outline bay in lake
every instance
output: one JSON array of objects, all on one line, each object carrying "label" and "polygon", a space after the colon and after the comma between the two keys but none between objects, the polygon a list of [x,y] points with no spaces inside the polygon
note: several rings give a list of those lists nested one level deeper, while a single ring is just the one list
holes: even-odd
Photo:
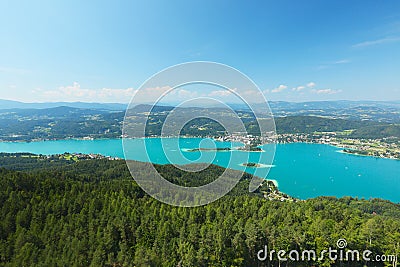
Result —
[{"label": "bay in lake", "polygon": [[[339,152],[339,148],[327,145],[298,143],[292,144],[278,144],[273,162],[269,162],[274,154],[271,145],[264,145],[262,153],[254,152],[248,153],[235,150],[218,152],[214,150],[199,152],[189,152],[190,149],[202,147],[209,148],[220,148],[229,147],[233,149],[241,145],[240,143],[222,142],[214,142],[208,139],[192,138],[150,138],[126,140],[124,153],[121,139],[85,140],[67,140],[32,142],[27,143],[21,142],[0,142],[0,152],[29,152],[37,154],[58,154],[66,152],[87,154],[92,153],[115,157],[131,159],[141,161],[149,161],[154,163],[163,164],[171,163],[178,164],[209,162],[225,167],[246,171],[278,182],[280,190],[292,196],[304,199],[320,196],[350,196],[362,198],[381,198],[400,203],[400,160],[395,160],[344,154]],[[260,162],[268,165],[263,168],[247,168],[241,165],[246,162]],[[148,157],[144,151],[148,151]]]}]

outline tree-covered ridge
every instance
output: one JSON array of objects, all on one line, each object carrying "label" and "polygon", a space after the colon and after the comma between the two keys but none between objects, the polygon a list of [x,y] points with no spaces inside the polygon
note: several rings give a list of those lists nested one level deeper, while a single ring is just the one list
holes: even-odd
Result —
[{"label": "tree-covered ridge", "polygon": [[[121,138],[122,128],[125,112],[119,111],[114,112],[96,109],[84,109],[65,107],[46,109],[28,109],[0,110],[0,141],[19,141],[46,140],[76,138]],[[279,134],[292,133],[337,132],[348,130],[355,130],[346,137],[354,138],[376,138],[395,137],[400,138],[400,125],[392,121],[388,122],[377,120],[365,120],[361,117],[353,117],[345,118],[324,113],[324,117],[320,116],[301,115],[275,116],[276,129]],[[180,131],[180,135],[197,136],[220,136],[226,134],[226,129],[216,122],[212,120],[204,118],[211,114],[228,115],[233,111],[214,108],[188,108],[190,112],[203,117],[188,121]],[[146,136],[159,136],[165,119],[173,107],[155,106],[149,115],[143,105],[138,105],[134,110],[135,117],[128,120],[132,123],[142,123],[146,120]],[[253,113],[247,110],[234,110],[236,114],[243,122],[249,134],[259,135],[259,128],[255,121]]]},{"label": "tree-covered ridge", "polygon": [[[163,204],[145,194],[132,179],[123,161],[93,160],[59,164],[55,161],[44,162],[40,168],[27,168],[30,159],[15,158],[26,171],[0,169],[0,219],[0,265],[5,266],[267,266],[267,262],[258,262],[256,253],[266,245],[275,249],[313,249],[320,251],[330,246],[335,247],[338,238],[346,238],[351,249],[368,249],[377,254],[400,254],[400,206],[387,201],[321,197],[295,203],[268,201],[256,194],[250,194],[245,186],[209,205],[195,208],[178,208]],[[326,259],[321,261],[295,263],[291,262],[281,263],[287,266],[362,266],[361,262],[351,264],[330,262]],[[166,176],[175,177],[175,169],[168,166],[159,170]],[[278,266],[276,259],[269,266]],[[239,185],[245,184],[247,179],[243,179]],[[190,177],[186,177],[186,182],[190,183]]]}]

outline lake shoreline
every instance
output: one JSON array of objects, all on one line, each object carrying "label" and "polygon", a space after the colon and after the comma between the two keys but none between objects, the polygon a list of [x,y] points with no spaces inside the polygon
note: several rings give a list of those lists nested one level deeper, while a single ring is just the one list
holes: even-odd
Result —
[{"label": "lake shoreline", "polygon": [[[351,152],[345,151],[349,149],[347,149],[342,147],[338,147],[340,150],[336,152],[348,155],[351,155],[363,157],[372,157],[378,159],[383,159],[398,160],[396,161],[400,160],[400,159],[396,158],[386,157],[377,156],[373,155],[367,155],[356,152]],[[335,147],[337,147],[336,145]]]},{"label": "lake shoreline", "polygon": [[[273,163],[276,166],[269,168],[247,168],[239,164],[250,162],[259,163],[259,153],[216,153],[214,158],[210,158],[214,153],[189,153],[176,150],[177,140],[165,139],[165,149],[172,153],[169,161],[162,151],[163,141],[159,138],[145,138],[145,140],[127,140],[124,146],[132,148],[127,151],[123,147],[122,139],[107,139],[100,140],[72,140],[20,143],[0,143],[0,150],[7,153],[26,152],[45,155],[69,153],[100,154],[112,157],[125,158],[145,162],[151,162],[162,165],[172,161],[178,164],[200,163],[205,161],[197,161],[200,156],[218,166],[234,169],[268,179],[275,179],[279,181],[279,189],[296,198],[303,199],[326,195],[330,195],[340,197],[345,195],[356,197],[372,198],[376,197],[390,200],[394,202],[399,202],[398,190],[400,190],[396,174],[399,168],[398,161],[387,160],[383,158],[359,157],[349,157],[337,152],[341,148],[328,144],[304,143],[296,143],[276,144],[276,151]],[[200,146],[201,138],[195,138],[191,140],[186,138],[180,141],[180,147],[196,148]],[[241,145],[228,142],[226,144],[218,142],[216,147],[235,146]],[[272,152],[273,145],[265,145],[264,150],[268,153]],[[355,185],[361,182],[366,186],[360,188]],[[185,160],[180,160],[180,153],[184,153]],[[148,140],[146,148],[142,146]],[[145,154],[145,148],[151,155]],[[377,179],[382,182],[376,183]]]},{"label": "lake shoreline", "polygon": [[[33,140],[22,140],[14,141],[0,140],[0,143],[10,144],[17,143],[35,143],[44,142],[67,141],[86,141],[109,140],[119,140],[123,143],[123,140],[144,139],[155,139],[160,138],[171,139],[176,138],[189,139],[196,138],[207,139],[211,139],[216,142],[223,142],[219,138],[215,137],[209,137],[187,136],[181,136],[177,137],[169,136],[165,137],[153,136],[147,136],[149,137],[127,138],[122,137],[118,138],[86,138],[88,137],[80,138],[68,138]],[[291,144],[307,144],[328,145],[340,149],[342,154],[367,157],[371,157],[379,159],[383,159],[400,160],[400,158],[396,158],[387,156],[363,155],[365,154],[347,152],[346,149],[352,149],[351,147],[341,144],[334,142],[321,142],[299,141],[287,141],[283,142],[270,143],[275,145],[280,144],[280,145]],[[244,146],[240,147],[235,149],[231,149],[230,151],[238,151],[254,153],[262,153],[266,151],[262,150],[257,150],[239,149]],[[198,150],[208,152],[206,151],[228,152],[221,149],[210,149],[198,148]],[[197,151],[185,151],[188,152],[199,152]],[[240,142],[235,143],[240,143],[244,145],[244,143]],[[195,148],[189,150],[197,150]],[[357,140],[363,140],[361,139],[354,139]],[[267,146],[268,144],[262,144]]]}]

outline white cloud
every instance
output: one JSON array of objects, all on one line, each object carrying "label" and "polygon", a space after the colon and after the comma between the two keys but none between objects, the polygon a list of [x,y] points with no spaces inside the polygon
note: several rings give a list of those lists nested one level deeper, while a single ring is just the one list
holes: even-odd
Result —
[{"label": "white cloud", "polygon": [[213,90],[215,91],[211,91],[208,95],[210,97],[224,97],[229,96],[233,93],[231,91],[227,90]]},{"label": "white cloud", "polygon": [[344,59],[340,60],[333,62],[335,64],[346,64],[351,62],[351,61],[347,59]]},{"label": "white cloud", "polygon": [[308,84],[306,85],[308,88],[312,88],[316,86],[316,83],[312,82],[308,82],[310,83],[306,83]]},{"label": "white cloud", "polygon": [[[337,94],[342,92],[342,90],[336,90],[329,88],[323,88],[321,89],[317,88],[317,84],[312,81],[308,82],[308,83],[294,87],[292,87],[288,94],[285,94],[285,97],[295,100],[298,100],[299,97],[307,96],[311,97],[313,95],[311,94],[320,95],[330,95]],[[288,87],[285,85],[281,85],[276,88],[271,90],[269,89],[263,91],[264,94],[281,92],[282,91],[286,89]],[[282,100],[280,99],[275,99],[278,100]]]},{"label": "white cloud", "polygon": [[292,88],[293,91],[297,91],[297,92],[301,91],[307,87],[304,86],[300,86]]},{"label": "white cloud", "polygon": [[307,88],[313,88],[317,85],[315,84],[317,83],[311,82],[307,83],[306,85],[302,85],[292,88],[292,91],[298,92],[302,91]]},{"label": "white cloud", "polygon": [[336,94],[341,92],[341,90],[325,89],[313,89],[312,92],[318,94]]},{"label": "white cloud", "polygon": [[31,91],[45,101],[59,101],[72,102],[76,101],[89,102],[117,102],[126,103],[129,101],[136,91],[132,88],[120,89],[105,88],[99,89],[91,89],[81,88],[80,84],[75,81],[72,85],[62,86],[54,90],[50,90],[36,89]]},{"label": "white cloud", "polygon": [[213,97],[214,96],[219,99],[226,103],[228,102],[231,103],[241,103],[245,102],[250,103],[261,103],[265,101],[265,98],[263,92],[262,92],[257,89],[248,89],[238,90],[237,88],[233,88],[228,91],[225,91],[228,93],[222,93],[222,94],[218,96],[213,93],[212,92],[213,96],[208,95],[209,97]]},{"label": "white cloud", "polygon": [[[157,100],[159,96],[163,95],[162,99],[159,100],[166,103],[174,103],[182,101],[192,100],[198,98],[211,98],[218,99],[222,101],[234,102],[238,100],[234,93],[238,90],[234,88],[230,90],[224,89],[210,90],[207,87],[205,90],[201,90],[202,88],[195,87],[191,86],[184,88],[176,88],[173,90],[168,86],[154,88],[142,89],[138,95],[135,95],[135,102],[153,102]],[[247,94],[251,92],[246,91],[242,94]]]},{"label": "white cloud", "polygon": [[370,46],[382,44],[394,42],[396,42],[400,41],[400,37],[386,37],[388,38],[376,39],[378,40],[367,41],[359,43],[352,45],[353,48],[357,48]]},{"label": "white cloud", "polygon": [[181,98],[185,99],[186,98],[194,98],[198,97],[198,92],[194,91],[187,90],[183,89],[180,89],[178,92],[178,96]]},{"label": "white cloud", "polygon": [[101,98],[106,98],[111,97],[109,98],[115,97],[119,97],[123,98],[128,97],[132,97],[135,91],[133,88],[121,89],[116,89],[106,88],[102,88],[98,94],[98,96]]},{"label": "white cloud", "polygon": [[277,93],[281,92],[287,88],[289,86],[283,85],[279,85],[278,87],[271,90],[271,93]]},{"label": "white cloud", "polygon": [[[175,90],[171,90],[171,86],[157,86],[159,87],[149,88],[143,88],[139,90],[141,91],[136,90],[134,94],[135,95],[134,100],[135,103],[154,103],[158,101],[176,100],[174,99],[176,99],[178,94],[179,94],[179,91]],[[182,93],[185,94],[185,92]]]}]

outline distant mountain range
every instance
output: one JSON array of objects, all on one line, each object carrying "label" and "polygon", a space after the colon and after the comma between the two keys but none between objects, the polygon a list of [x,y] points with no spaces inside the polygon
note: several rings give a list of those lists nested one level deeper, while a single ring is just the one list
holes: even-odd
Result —
[{"label": "distant mountain range", "polygon": [[7,100],[0,100],[0,109],[43,109],[59,107],[65,106],[66,107],[86,109],[94,109],[105,110],[116,111],[125,110],[128,104],[116,103],[98,103],[76,102],[54,102],[32,103],[26,103],[17,101]]},{"label": "distant mountain range", "polygon": [[[120,138],[126,105],[120,104],[80,103],[69,103],[65,102],[53,103],[24,103],[13,101],[0,100],[0,132],[0,140],[7,141],[26,141],[47,139],[86,138]],[[366,138],[400,137],[400,102],[366,102],[344,101],[328,101],[326,102],[308,102],[304,103],[270,102],[275,120],[278,133],[311,133],[317,131],[336,131],[353,130],[351,137]],[[220,125],[204,118],[224,117],[229,119],[232,115],[231,110],[225,108],[199,107],[180,107],[173,111],[176,117],[185,122],[187,115],[193,114],[196,119],[189,121],[181,132],[193,136],[215,136],[222,132]],[[129,109],[129,116],[135,125],[148,121],[147,131],[147,135],[159,135],[163,123],[174,106],[153,106],[146,104],[141,104]],[[236,112],[237,116],[250,128],[257,131],[252,111],[243,109],[238,104],[232,107]],[[261,113],[256,115],[263,120],[269,116],[265,117]],[[224,123],[229,124],[229,120]]]},{"label": "distant mountain range", "polygon": [[[274,116],[278,117],[287,116],[318,116],[360,120],[372,120],[384,122],[400,122],[400,101],[354,101],[342,100],[340,101],[323,101],[301,102],[270,101],[269,105]],[[77,109],[84,109],[108,112],[121,111],[125,111],[128,105],[120,103],[98,103],[76,102],[59,102],[37,103],[27,103],[16,101],[0,99],[0,110],[13,110],[18,109],[22,110],[35,109],[45,109],[49,109],[61,107],[67,107]],[[249,111],[249,107],[244,104],[227,104],[233,109],[237,111]],[[153,111],[169,110],[173,109],[173,105],[164,104],[153,108]],[[149,104],[142,104],[135,107],[136,112],[141,112],[149,110]],[[265,107],[260,104],[251,105],[255,112],[260,111],[265,111]],[[209,107],[192,107],[195,108],[216,108],[211,106]]]},{"label": "distant mountain range", "polygon": [[298,102],[274,101],[269,102],[271,109],[278,108],[289,110],[292,109],[298,110],[299,109],[309,109],[307,110],[316,109],[344,109],[358,107],[383,107],[387,108],[389,107],[396,108],[400,108],[400,101],[360,101],[340,100],[335,101],[320,101]]},{"label": "distant mountain range", "polygon": [[[322,109],[326,110],[333,109],[345,109],[357,107],[371,107],[394,108],[400,108],[400,101],[361,101],[339,100],[337,101],[320,101],[298,102],[276,101],[269,101],[269,104],[272,110],[288,110],[286,111],[295,110],[311,110]],[[0,109],[43,109],[63,106],[75,108],[90,109],[96,109],[111,110],[115,111],[120,110],[125,110],[128,105],[121,103],[111,103],[67,102],[54,102],[28,103],[17,101],[0,99]],[[236,110],[244,109],[248,109],[247,105],[233,103],[228,105]],[[254,107],[260,106],[257,103]]]}]

